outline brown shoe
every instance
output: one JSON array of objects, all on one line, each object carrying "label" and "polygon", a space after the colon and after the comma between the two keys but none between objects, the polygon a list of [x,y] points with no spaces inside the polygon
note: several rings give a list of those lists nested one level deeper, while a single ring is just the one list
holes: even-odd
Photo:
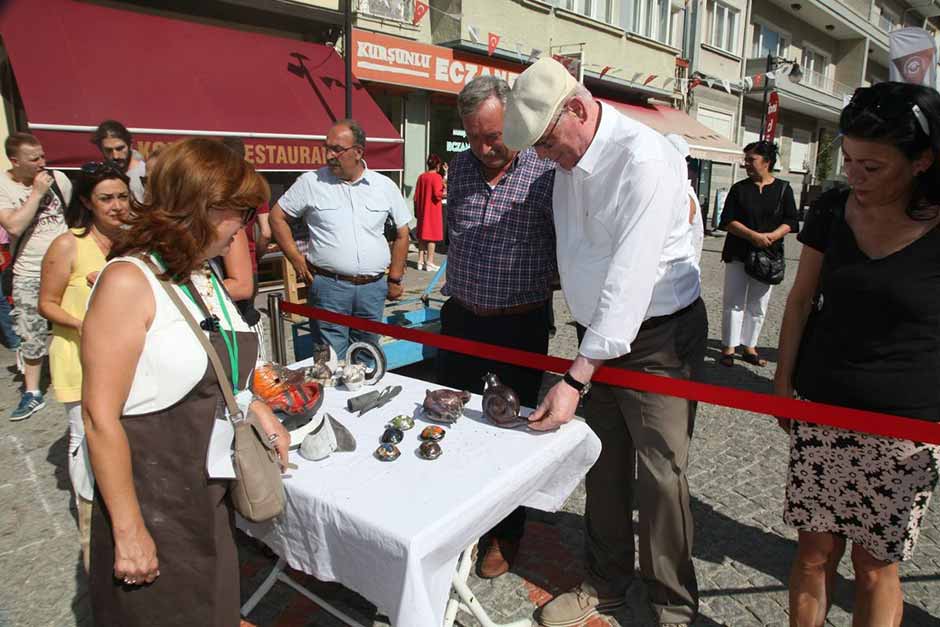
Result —
[{"label": "brown shoe", "polygon": [[478,574],[481,578],[490,579],[498,577],[509,571],[518,550],[518,541],[512,540],[494,538],[489,538],[489,543],[483,556],[479,563],[478,570]]}]

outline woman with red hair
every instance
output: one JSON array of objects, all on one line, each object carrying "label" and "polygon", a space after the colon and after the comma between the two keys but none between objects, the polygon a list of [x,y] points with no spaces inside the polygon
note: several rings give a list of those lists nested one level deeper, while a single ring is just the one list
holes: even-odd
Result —
[{"label": "woman with red hair", "polygon": [[[285,464],[290,437],[266,404],[254,398],[247,384],[256,361],[258,338],[240,316],[222,281],[207,264],[210,259],[225,254],[256,208],[269,200],[269,186],[246,161],[216,140],[194,138],[175,143],[164,150],[149,177],[145,203],[131,215],[110,249],[110,260],[98,277],[81,330],[82,408],[87,442],[96,483],[91,526],[90,596],[95,625],[138,625],[230,627],[239,623],[239,568],[234,536],[234,513],[227,491],[235,470],[226,466],[231,438],[223,412],[222,385],[232,387],[241,412],[253,411]],[[220,356],[226,374],[220,382],[196,333],[203,333]],[[200,325],[194,330],[159,281],[169,281],[171,290]]]},{"label": "woman with red hair", "polygon": [[417,221],[417,237],[419,241],[418,269],[435,271],[439,269],[438,265],[434,264],[435,243],[443,240],[443,209],[442,202],[446,194],[446,185],[444,177],[446,173],[446,166],[436,154],[431,154],[427,161],[427,171],[420,175],[417,180],[414,193],[414,208]]}]

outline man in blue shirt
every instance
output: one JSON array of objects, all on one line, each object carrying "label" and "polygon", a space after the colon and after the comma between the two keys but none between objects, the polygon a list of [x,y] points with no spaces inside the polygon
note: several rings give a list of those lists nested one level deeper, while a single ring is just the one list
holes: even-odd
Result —
[{"label": "man in blue shirt", "polygon": [[[299,277],[309,286],[308,304],[339,313],[379,321],[383,318],[385,299],[400,299],[408,246],[410,214],[396,185],[389,178],[368,169],[363,158],[366,138],[362,128],[353,120],[340,120],[332,126],[326,138],[327,165],[315,171],[304,173],[271,208],[270,221],[274,236]],[[362,339],[378,340],[373,334],[322,321],[311,320],[314,341],[326,341],[341,359],[345,358],[349,343]],[[292,236],[286,217],[304,219],[308,228],[309,246],[306,256],[300,253]],[[390,216],[398,232],[390,253],[384,233],[385,222]]]}]

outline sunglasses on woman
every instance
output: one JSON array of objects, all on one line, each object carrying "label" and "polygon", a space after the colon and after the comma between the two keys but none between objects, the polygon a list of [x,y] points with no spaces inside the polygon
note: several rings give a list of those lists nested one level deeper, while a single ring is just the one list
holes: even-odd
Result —
[{"label": "sunglasses on woman", "polygon": [[117,174],[125,177],[126,175],[119,165],[111,161],[94,161],[92,162],[88,162],[82,165],[81,168],[82,173],[92,176],[99,176],[105,174]]},{"label": "sunglasses on woman", "polygon": [[885,124],[895,123],[905,119],[909,116],[913,116],[921,130],[929,137],[930,133],[930,127],[926,116],[917,104],[913,104],[905,99],[893,98],[884,98],[876,91],[868,86],[856,90],[851,100],[842,113],[852,121],[867,115]]}]

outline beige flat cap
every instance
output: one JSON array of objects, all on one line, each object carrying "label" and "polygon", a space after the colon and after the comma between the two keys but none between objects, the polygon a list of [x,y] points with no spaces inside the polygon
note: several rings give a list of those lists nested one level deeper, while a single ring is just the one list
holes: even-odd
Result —
[{"label": "beige flat cap", "polygon": [[508,97],[504,117],[503,139],[506,146],[513,150],[521,150],[534,144],[546,130],[565,100],[570,97],[578,86],[578,82],[560,62],[548,57],[539,60],[518,76]]}]

